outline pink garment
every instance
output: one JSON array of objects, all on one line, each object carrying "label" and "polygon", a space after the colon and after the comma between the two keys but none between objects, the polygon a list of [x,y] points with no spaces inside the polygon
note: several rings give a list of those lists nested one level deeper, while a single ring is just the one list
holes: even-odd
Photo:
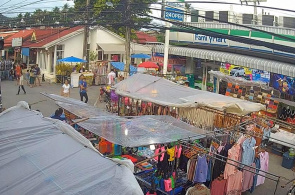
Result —
[{"label": "pink garment", "polygon": [[[268,171],[269,159],[269,153],[267,152],[262,152],[259,154],[260,162],[260,170],[264,171]],[[257,176],[257,181],[256,186],[257,186],[264,183],[265,179],[266,178],[260,175],[263,175],[265,176],[265,173],[260,171],[259,170],[259,174],[261,174]]]},{"label": "pink garment", "polygon": [[226,186],[227,180],[222,179],[224,180],[222,180],[216,179],[212,182],[211,187],[211,195],[226,195]]},{"label": "pink garment", "polygon": [[241,144],[240,151],[239,159],[240,163],[242,160],[242,156],[243,148],[242,146],[243,142],[248,138],[246,136],[242,135],[239,139],[237,143]]},{"label": "pink garment", "polygon": [[243,174],[241,171],[238,171],[234,174],[229,176],[227,180],[226,191],[226,195],[241,195],[242,188],[242,184]]},{"label": "pink garment", "polygon": [[[253,164],[252,162],[251,167],[244,167],[243,174],[242,191],[243,192],[247,191],[248,190],[252,187],[253,183],[253,178],[255,174],[253,174],[257,171],[255,170],[256,166],[254,162]],[[247,171],[250,170],[251,172]]]},{"label": "pink garment", "polygon": [[238,163],[230,160],[240,161],[239,160],[239,158],[241,149],[241,145],[238,143],[232,147],[232,148],[228,150],[228,157],[227,162],[225,166],[224,175],[224,179],[228,179],[228,177],[236,172],[237,170]]}]

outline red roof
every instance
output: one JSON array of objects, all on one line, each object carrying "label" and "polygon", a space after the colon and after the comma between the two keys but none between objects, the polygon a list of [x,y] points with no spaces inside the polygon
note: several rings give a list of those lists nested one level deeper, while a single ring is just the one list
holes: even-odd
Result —
[{"label": "red roof", "polygon": [[144,44],[148,42],[157,42],[157,38],[154,36],[152,36],[144,32],[139,31],[137,32],[136,33],[137,39],[136,41],[141,44]]},{"label": "red roof", "polygon": [[4,45],[5,49],[7,47],[11,47],[12,45],[12,39],[15,38],[23,38],[23,40],[31,36],[31,35],[33,31],[32,29],[28,30],[22,30],[16,33],[4,40]]},{"label": "red roof", "polygon": [[4,37],[2,38],[6,39],[8,38],[17,32],[1,32],[0,35],[0,37]]},{"label": "red roof", "polygon": [[[37,48],[42,47],[51,42],[63,37],[67,35],[83,28],[83,26],[77,26],[72,28],[56,29],[50,29],[52,30],[51,34],[43,32],[44,33],[40,32],[38,34],[36,30],[36,35],[37,41],[35,42],[30,41],[32,40],[27,40],[23,45],[24,47]],[[48,28],[47,30],[49,30]]]}]

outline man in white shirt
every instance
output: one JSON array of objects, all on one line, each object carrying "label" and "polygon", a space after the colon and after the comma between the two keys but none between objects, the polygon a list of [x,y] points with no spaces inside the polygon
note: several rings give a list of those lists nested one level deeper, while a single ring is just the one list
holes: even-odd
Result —
[{"label": "man in white shirt", "polygon": [[107,79],[108,77],[108,83],[109,85],[113,85],[115,82],[116,75],[113,69],[110,70],[112,71],[108,74]]}]

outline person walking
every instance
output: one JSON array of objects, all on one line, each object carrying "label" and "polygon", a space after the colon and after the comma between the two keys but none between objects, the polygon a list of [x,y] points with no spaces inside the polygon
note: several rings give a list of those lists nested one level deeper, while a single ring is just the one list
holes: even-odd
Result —
[{"label": "person walking", "polygon": [[32,66],[30,72],[30,86],[31,88],[34,87],[35,80],[35,76],[34,71],[35,73],[34,68],[34,66]]},{"label": "person walking", "polygon": [[80,78],[81,79],[79,83],[80,93],[80,97],[82,102],[83,101],[83,97],[85,97],[85,103],[89,102],[88,101],[87,88],[87,83],[85,78],[82,74]]},{"label": "person walking", "polygon": [[116,72],[115,74],[114,69],[111,69],[111,72],[107,75],[108,81],[108,85],[112,85],[111,86],[114,84],[116,76]]},{"label": "person walking", "polygon": [[68,81],[69,80],[65,80],[65,83],[62,85],[61,96],[68,97],[70,97],[70,85]]},{"label": "person walking", "polygon": [[38,85],[41,86],[40,80],[41,72],[40,68],[39,68],[38,64],[36,64],[35,68],[36,74],[36,76],[35,83],[36,81],[35,85],[36,87],[37,81],[38,79]]},{"label": "person walking", "polygon": [[20,91],[21,87],[24,93],[25,95],[26,93],[24,86],[24,83],[23,85],[24,81],[24,77],[21,71],[19,79],[18,81],[19,81],[18,83],[19,87],[18,85],[18,91],[17,95],[19,95]]},{"label": "person walking", "polygon": [[15,70],[15,76],[17,84],[19,83],[20,76],[22,72],[21,66],[18,64],[17,63]]},{"label": "person walking", "polygon": [[29,86],[30,78],[30,71],[28,69],[25,75],[25,79],[27,83],[28,87]]}]

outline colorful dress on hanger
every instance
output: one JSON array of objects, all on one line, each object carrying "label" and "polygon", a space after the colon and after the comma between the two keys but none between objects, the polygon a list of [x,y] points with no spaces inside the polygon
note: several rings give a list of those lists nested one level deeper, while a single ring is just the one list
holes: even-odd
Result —
[{"label": "colorful dress on hanger", "polygon": [[254,161],[255,156],[255,152],[254,148],[256,143],[256,140],[252,137],[247,139],[243,142],[242,147],[243,150],[242,155],[242,163],[246,165],[251,165]]},{"label": "colorful dress on hanger", "polygon": [[212,182],[211,187],[211,195],[226,195],[226,184],[227,180],[221,179],[223,180],[216,179]]},{"label": "colorful dress on hanger", "polygon": [[226,195],[241,195],[242,190],[242,186],[243,174],[241,171],[237,171],[236,173],[229,176],[227,180]]},{"label": "colorful dress on hanger", "polygon": [[242,188],[242,192],[244,192],[248,190],[252,187],[255,173],[256,169],[255,171],[256,166],[254,162],[253,164],[252,162],[251,167],[244,167],[243,172],[243,179]]},{"label": "colorful dress on hanger", "polygon": [[228,179],[229,176],[235,174],[237,170],[238,163],[231,160],[239,161],[240,155],[241,146],[240,143],[236,143],[229,151],[228,149],[228,157],[227,162],[225,166],[224,175],[224,179]]},{"label": "colorful dress on hanger", "polygon": [[[267,152],[262,152],[259,154],[260,162],[260,170],[264,171],[268,171],[269,157],[269,153]],[[266,178],[260,175],[264,175],[265,177],[265,173],[260,171],[259,172],[260,176],[259,174],[257,178],[257,182],[256,186],[257,186],[264,183],[265,179]]]},{"label": "colorful dress on hanger", "polygon": [[253,183],[251,188],[250,190],[251,194],[255,189],[257,183],[257,179],[258,175],[257,174],[259,173],[260,165],[260,159],[259,158],[255,158],[254,162],[255,164],[256,169],[255,173],[256,173],[253,178]]},{"label": "colorful dress on hanger", "polygon": [[206,182],[207,178],[207,174],[208,168],[207,160],[205,155],[201,156],[198,156],[198,159],[195,173],[194,178],[194,182],[196,182],[201,183]]}]

